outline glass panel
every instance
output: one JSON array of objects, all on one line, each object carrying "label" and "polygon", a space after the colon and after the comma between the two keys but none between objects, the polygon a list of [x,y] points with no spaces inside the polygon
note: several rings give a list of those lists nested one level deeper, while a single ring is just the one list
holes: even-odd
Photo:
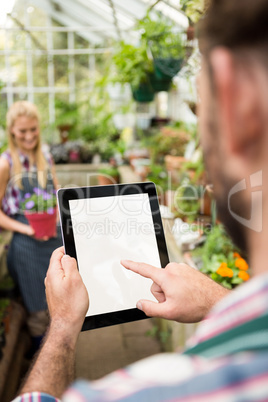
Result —
[{"label": "glass panel", "polygon": [[28,100],[27,93],[26,91],[22,93],[14,93],[13,100],[14,102],[24,100]]},{"label": "glass panel", "polygon": [[47,16],[45,12],[41,8],[37,8],[29,4],[27,6],[27,10],[29,22],[31,26],[39,26],[37,27],[46,26],[47,24]]},{"label": "glass panel", "polygon": [[32,41],[32,45],[31,45],[33,50],[47,50],[47,36],[46,32],[32,32],[31,35]]},{"label": "glass panel", "polygon": [[55,56],[54,59],[54,68],[55,82],[55,86],[59,87],[60,86],[64,86],[68,85],[68,56]]},{"label": "glass panel", "polygon": [[75,67],[74,69],[75,73],[75,77],[76,85],[79,86],[79,84],[85,84],[85,82],[84,81],[89,79],[89,59],[87,55],[77,55],[79,56],[75,56]]},{"label": "glass panel", "polygon": [[33,56],[32,61],[33,59],[33,83],[35,87],[47,87],[48,85],[48,81],[47,60],[47,56]]},{"label": "glass panel", "polygon": [[75,33],[74,35],[75,49],[86,49],[90,47],[89,42],[85,39]]},{"label": "glass panel", "polygon": [[39,94],[35,93],[34,100],[35,98],[35,103],[38,108],[40,114],[41,120],[41,129],[42,141],[45,142],[50,142],[53,137],[52,129],[49,125],[49,113],[48,98],[48,94]]},{"label": "glass panel", "polygon": [[54,49],[68,49],[68,44],[67,33],[65,32],[53,32],[53,45]]},{"label": "glass panel", "polygon": [[22,86],[26,87],[27,85],[27,74],[26,63],[26,59],[24,55],[20,56],[10,56],[9,59],[10,65],[10,69],[9,73],[13,84],[15,86]]},{"label": "glass panel", "polygon": [[8,31],[8,48],[14,50],[25,50],[26,46],[25,47],[26,34],[25,32],[19,31]]},{"label": "glass panel", "polygon": [[1,147],[1,143],[5,142],[5,136],[3,132],[2,130],[1,132],[1,128],[5,128],[6,124],[7,103],[7,95],[2,93],[0,97],[0,133],[2,133],[0,136],[0,149]]}]

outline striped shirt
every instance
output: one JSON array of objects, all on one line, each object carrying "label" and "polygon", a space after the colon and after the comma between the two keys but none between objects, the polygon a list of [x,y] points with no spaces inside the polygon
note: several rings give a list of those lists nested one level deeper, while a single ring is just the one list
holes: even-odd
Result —
[{"label": "striped shirt", "polygon": [[[134,402],[147,401],[155,402],[162,401],[177,401],[208,402],[268,401],[268,273],[261,276],[257,276],[235,290],[219,303],[215,307],[206,319],[200,325],[195,336],[190,340],[189,345],[184,354],[161,354],[148,358],[109,375],[100,380],[92,382],[80,381],[75,382],[65,393],[62,400],[66,402],[99,401],[116,401],[121,400]],[[31,393],[17,398],[15,402],[28,401],[57,401],[46,395],[37,393],[35,397]]]}]

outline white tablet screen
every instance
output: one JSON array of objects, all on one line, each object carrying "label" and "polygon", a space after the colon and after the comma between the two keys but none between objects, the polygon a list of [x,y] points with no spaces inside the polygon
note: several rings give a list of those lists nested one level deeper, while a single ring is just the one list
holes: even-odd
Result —
[{"label": "white tablet screen", "polygon": [[152,281],[135,274],[121,266],[120,260],[125,259],[148,263],[157,267],[161,267],[148,194],[147,193],[95,198],[70,200],[69,202],[77,259],[80,273],[89,293],[90,307],[86,316],[91,316],[106,313],[135,308],[137,300],[144,299],[155,300],[150,291]]}]

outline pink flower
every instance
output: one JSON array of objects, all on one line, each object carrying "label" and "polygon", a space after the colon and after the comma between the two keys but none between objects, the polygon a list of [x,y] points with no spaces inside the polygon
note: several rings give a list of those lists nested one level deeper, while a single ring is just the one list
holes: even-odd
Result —
[{"label": "pink flower", "polygon": [[35,205],[34,201],[32,200],[28,201],[25,205],[25,208],[29,210],[33,208]]}]

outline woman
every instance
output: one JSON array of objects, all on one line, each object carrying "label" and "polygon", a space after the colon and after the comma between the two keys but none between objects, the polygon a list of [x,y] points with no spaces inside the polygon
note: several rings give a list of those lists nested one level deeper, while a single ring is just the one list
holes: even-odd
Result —
[{"label": "woman", "polygon": [[57,189],[57,184],[53,164],[50,155],[42,149],[40,134],[40,120],[38,111],[35,105],[26,101],[18,101],[11,106],[7,114],[8,150],[0,156],[0,226],[5,229],[14,232],[7,259],[8,269],[18,286],[28,313],[28,326],[34,344],[38,346],[48,324],[48,318],[44,284],[44,280],[52,251],[61,245],[59,229],[56,237],[45,240],[39,240],[35,239],[33,230],[20,208],[21,201],[26,193],[33,193],[33,189],[37,187],[45,189]]}]

